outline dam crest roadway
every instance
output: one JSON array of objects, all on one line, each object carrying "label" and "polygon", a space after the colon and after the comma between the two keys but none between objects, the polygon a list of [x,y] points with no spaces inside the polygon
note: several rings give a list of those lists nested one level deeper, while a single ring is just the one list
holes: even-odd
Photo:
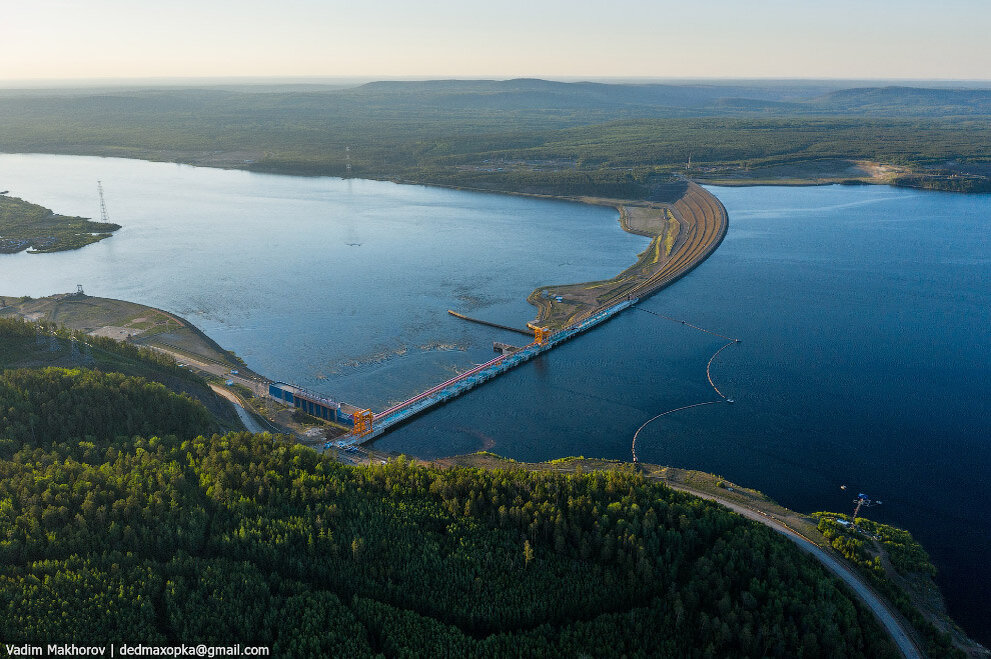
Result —
[{"label": "dam crest roadway", "polygon": [[[539,309],[536,321],[528,324],[534,340],[517,350],[503,350],[503,354],[379,412],[340,403],[298,387],[278,382],[268,382],[269,396],[320,418],[351,426],[351,431],[338,440],[327,442],[324,448],[353,446],[374,440],[392,428],[431,408],[456,397],[505,372],[595,327],[683,277],[712,254],[724,238],[728,227],[728,215],[722,203],[713,195],[694,183],[686,182],[683,194],[675,202],[622,202],[597,199],[589,202],[616,206],[620,213],[620,222],[624,230],[651,238],[651,242],[635,264],[610,280],[538,288],[528,299]],[[455,317],[491,325],[488,321],[479,321],[451,311]],[[504,327],[519,332],[526,330]]]}]

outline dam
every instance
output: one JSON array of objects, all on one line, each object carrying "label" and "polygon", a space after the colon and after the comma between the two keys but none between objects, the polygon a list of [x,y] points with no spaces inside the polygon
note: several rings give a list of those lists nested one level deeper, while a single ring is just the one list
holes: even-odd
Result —
[{"label": "dam", "polygon": [[[728,229],[728,215],[719,200],[699,186],[689,182],[686,191],[676,202],[669,204],[639,204],[635,215],[620,207],[624,230],[652,237],[651,245],[640,257],[640,261],[612,280],[560,287],[564,294],[543,296],[538,305],[538,323],[527,324],[534,341],[516,351],[497,348],[502,354],[465,372],[378,412],[338,402],[289,384],[278,382],[268,382],[269,395],[283,403],[292,405],[318,418],[348,426],[352,429],[344,438],[326,443],[325,448],[361,444],[374,440],[392,428],[431,408],[454,398],[515,367],[591,329],[681,278],[705,260],[719,246]],[[523,330],[471,318],[449,310],[454,317],[519,332]],[[561,327],[552,328],[539,320],[566,318]],[[659,229],[643,219],[664,218],[666,229]],[[661,244],[665,239],[672,248],[661,258]]]}]

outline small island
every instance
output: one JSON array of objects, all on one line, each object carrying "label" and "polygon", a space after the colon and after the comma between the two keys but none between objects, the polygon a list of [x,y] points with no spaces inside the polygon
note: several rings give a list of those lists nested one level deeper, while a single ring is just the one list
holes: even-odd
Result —
[{"label": "small island", "polygon": [[45,207],[25,201],[19,198],[0,195],[0,254],[13,254],[26,250],[30,253],[46,253],[78,249],[112,236],[121,226],[114,223],[93,221],[86,218],[60,215]]}]

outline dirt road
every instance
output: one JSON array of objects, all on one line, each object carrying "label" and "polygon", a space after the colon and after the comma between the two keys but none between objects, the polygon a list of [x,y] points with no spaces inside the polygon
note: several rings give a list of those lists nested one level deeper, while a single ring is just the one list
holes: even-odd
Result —
[{"label": "dirt road", "polygon": [[214,392],[228,400],[233,406],[238,416],[242,423],[249,432],[256,433],[262,433],[266,431],[244,408],[238,398],[232,393],[220,386],[210,383],[209,386]]},{"label": "dirt road", "polygon": [[225,379],[229,379],[250,389],[258,396],[266,396],[268,392],[265,384],[256,380],[239,375],[232,374],[227,366],[200,359],[159,346],[146,343],[145,347],[167,354],[175,359],[177,363],[184,364],[202,372],[218,376]]},{"label": "dirt road", "polygon": [[898,614],[858,575],[837,559],[812,542],[803,537],[794,530],[766,514],[717,496],[672,483],[665,483],[672,488],[702,498],[714,501],[748,518],[763,524],[786,536],[824,565],[827,569],[846,583],[872,611],[904,656],[908,659],[921,659],[925,656],[913,639],[907,627]]}]

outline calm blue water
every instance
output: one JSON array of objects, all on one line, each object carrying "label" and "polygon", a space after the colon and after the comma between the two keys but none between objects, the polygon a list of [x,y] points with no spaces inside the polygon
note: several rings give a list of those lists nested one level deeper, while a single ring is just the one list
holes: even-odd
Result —
[{"label": "calm blue water", "polygon": [[[797,510],[850,510],[852,493],[862,490],[885,502],[868,515],[910,529],[934,556],[951,612],[971,634],[989,642],[991,507],[983,485],[991,475],[991,422],[985,384],[991,365],[988,325],[991,305],[991,198],[872,187],[712,188],[730,211],[730,232],[717,253],[693,273],[641,305],[744,341],[723,351],[713,365],[713,379],[735,405],[710,405],[663,417],[641,433],[637,451],[642,460],[711,471],[758,489]],[[282,177],[111,159],[0,155],[0,188],[68,214],[97,215],[95,179],[103,178],[112,218],[126,227],[112,239],[70,254],[0,256],[0,293],[41,295],[85,285],[87,293],[135,300],[183,314],[267,376],[292,380],[349,401],[379,407],[491,356],[491,341],[524,338],[448,318],[447,307],[521,327],[534,313],[522,298],[537,285],[607,277],[628,264],[647,241],[619,231],[613,210],[376,182]],[[568,344],[399,429],[376,443],[378,448],[429,457],[486,449],[518,459],[539,460],[577,454],[629,460],[631,434],[646,419],[668,409],[716,398],[705,378],[705,364],[723,340],[632,309]]]},{"label": "calm blue water", "polygon": [[0,294],[40,296],[73,290],[81,282],[89,295],[120,298],[160,307],[184,315],[226,348],[234,350],[261,374],[299,384],[341,400],[381,410],[494,355],[492,341],[526,342],[524,335],[500,332],[448,316],[447,308],[524,329],[536,312],[524,299],[540,283],[565,283],[610,277],[634,260],[649,241],[622,231],[613,208],[359,180],[290,177],[118,159],[36,155],[0,155],[0,189],[65,214],[100,217],[95,181],[102,178],[111,219],[125,227],[109,239],[78,251],[44,255],[19,254],[0,258]]},{"label": "calm blue water", "polygon": [[[637,450],[641,460],[714,472],[760,490],[797,511],[850,510],[853,494],[862,491],[884,502],[866,515],[910,529],[934,557],[952,614],[971,633],[987,642],[991,613],[987,594],[991,588],[991,501],[985,492],[991,473],[991,417],[987,387],[991,364],[991,248],[991,198],[873,187],[711,188],[730,211],[730,231],[718,252],[686,278],[640,305],[744,341],[721,352],[711,371],[716,383],[736,404],[705,406],[663,417],[641,433]],[[431,457],[486,448],[520,460],[544,460],[572,454],[629,460],[631,436],[640,424],[662,411],[716,398],[705,377],[706,362],[725,340],[632,309],[593,331],[384,437],[377,447]]]}]

